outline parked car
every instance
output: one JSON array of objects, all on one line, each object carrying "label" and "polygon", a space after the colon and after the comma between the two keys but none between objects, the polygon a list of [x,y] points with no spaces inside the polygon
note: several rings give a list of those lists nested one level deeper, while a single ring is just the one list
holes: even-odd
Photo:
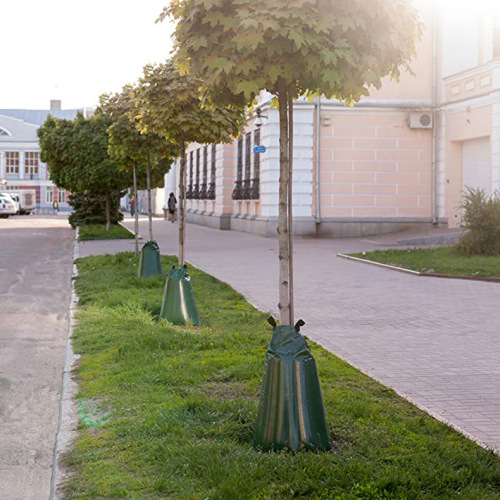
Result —
[{"label": "parked car", "polygon": [[8,216],[16,214],[17,210],[15,203],[10,196],[5,196],[4,194],[0,194],[0,217],[5,218],[10,217]]},{"label": "parked car", "polygon": [[24,189],[16,191],[11,191],[0,193],[1,194],[8,194],[13,200],[19,204],[18,213],[22,215],[28,215],[35,212],[36,208],[36,191],[33,189]]},{"label": "parked car", "polygon": [[20,207],[19,203],[19,199],[15,194],[8,192],[0,192],[0,195],[2,195],[8,199],[9,199],[15,204],[16,210],[16,214],[20,213],[19,212]]}]

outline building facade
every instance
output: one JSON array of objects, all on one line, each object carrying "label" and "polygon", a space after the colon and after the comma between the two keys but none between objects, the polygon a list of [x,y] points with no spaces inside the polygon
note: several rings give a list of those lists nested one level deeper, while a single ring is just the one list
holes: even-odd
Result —
[{"label": "building facade", "polygon": [[[294,230],[297,235],[356,236],[395,231],[408,226],[461,226],[461,198],[468,187],[481,188],[490,194],[500,186],[500,8],[482,0],[473,5],[427,0],[417,0],[417,5],[426,28],[412,67],[415,75],[403,74],[399,83],[389,81],[351,108],[339,102],[321,98],[312,103],[299,101],[294,106]],[[188,221],[222,229],[240,230],[275,236],[278,215],[279,151],[279,129],[278,112],[270,107],[270,96],[262,93],[260,103],[264,123],[257,128],[255,117],[249,119],[245,135],[229,145],[190,145],[188,150],[187,175]],[[175,166],[167,176],[165,192],[176,191],[179,167]],[[265,153],[254,153],[255,145],[266,147]]]},{"label": "building facade", "polygon": [[68,204],[68,193],[64,190],[60,190],[51,182],[47,168],[40,158],[40,149],[38,141],[37,130],[43,123],[49,114],[58,118],[74,119],[80,110],[60,110],[60,101],[51,101],[51,110],[24,110],[0,109],[0,179],[6,181],[6,185],[0,186],[3,191],[29,189],[36,190],[36,206],[39,213],[53,208],[53,204],[56,200],[61,211],[72,209]]}]

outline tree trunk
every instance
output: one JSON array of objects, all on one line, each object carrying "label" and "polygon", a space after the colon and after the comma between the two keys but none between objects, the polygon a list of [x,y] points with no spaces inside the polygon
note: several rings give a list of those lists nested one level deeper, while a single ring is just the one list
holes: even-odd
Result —
[{"label": "tree trunk", "polygon": [[289,279],[289,260],[290,256],[289,251],[288,226],[288,192],[289,164],[288,109],[288,98],[286,85],[280,82],[278,99],[279,105],[280,127],[280,169],[279,192],[279,216],[278,227],[279,249],[279,305],[281,325],[291,325],[290,308]]},{"label": "tree trunk", "polygon": [[137,194],[137,169],[136,162],[134,162],[133,167],[133,174],[134,206],[134,213],[135,221],[134,225],[135,241],[135,254],[137,258],[139,255],[139,222],[138,217]]},{"label": "tree trunk", "polygon": [[294,259],[293,250],[293,166],[294,146],[293,135],[294,125],[293,121],[294,117],[293,100],[293,86],[288,97],[288,105],[289,133],[288,137],[289,143],[289,164],[288,187],[288,227],[289,249],[289,289],[290,311],[290,324],[294,324],[294,280],[293,263]]},{"label": "tree trunk", "polygon": [[117,188],[116,195],[118,201],[117,205],[116,212],[117,221],[120,220],[121,199],[121,191],[118,189]]},{"label": "tree trunk", "polygon": [[152,211],[151,188],[151,166],[150,157],[148,153],[147,160],[147,185],[148,207],[149,229],[150,242],[154,239],[153,234]]},{"label": "tree trunk", "polygon": [[110,193],[109,188],[106,192],[106,231],[109,232],[111,231],[111,210]]},{"label": "tree trunk", "polygon": [[184,254],[185,231],[185,197],[186,175],[186,158],[185,143],[182,139],[180,150],[180,164],[179,187],[179,259],[179,267],[183,267],[185,252]]}]

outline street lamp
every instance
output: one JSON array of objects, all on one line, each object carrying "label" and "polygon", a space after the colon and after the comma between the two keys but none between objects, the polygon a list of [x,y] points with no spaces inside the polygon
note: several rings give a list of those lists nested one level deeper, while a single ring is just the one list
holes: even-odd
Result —
[{"label": "street lamp", "polygon": [[259,128],[263,126],[264,122],[263,123],[263,118],[268,118],[266,115],[262,115],[262,112],[260,108],[257,108],[256,112],[257,116],[256,120],[255,121],[255,126]]}]

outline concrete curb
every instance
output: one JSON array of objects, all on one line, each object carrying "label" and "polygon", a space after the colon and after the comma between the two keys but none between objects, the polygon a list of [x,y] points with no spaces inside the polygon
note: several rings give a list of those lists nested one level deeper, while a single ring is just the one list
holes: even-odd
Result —
[{"label": "concrete curb", "polygon": [[456,279],[487,282],[500,283],[500,277],[471,276],[465,275],[456,275],[433,273],[424,273],[399,267],[364,259],[343,254],[337,254],[338,257],[362,263],[380,267],[403,273],[421,277],[441,278],[448,279]]},{"label": "concrete curb", "polygon": [[[118,221],[118,224],[128,231],[131,234],[135,237],[135,235],[134,231],[133,231],[120,221]],[[138,238],[139,240],[143,239],[143,238],[139,233]]]},{"label": "concrete curb", "polygon": [[80,356],[74,354],[72,342],[72,337],[76,324],[76,314],[78,307],[79,298],[76,294],[75,289],[75,281],[78,275],[78,270],[75,262],[79,257],[79,228],[77,228],[75,233],[74,248],[74,256],[71,291],[71,299],[69,309],[69,322],[65,362],[63,373],[58,429],[56,437],[54,449],[50,496],[50,500],[56,500],[60,498],[59,490],[67,476],[60,464],[61,455],[69,449],[77,434],[76,429],[78,421],[77,408],[75,397],[78,388],[76,383],[72,378],[72,373]]}]

